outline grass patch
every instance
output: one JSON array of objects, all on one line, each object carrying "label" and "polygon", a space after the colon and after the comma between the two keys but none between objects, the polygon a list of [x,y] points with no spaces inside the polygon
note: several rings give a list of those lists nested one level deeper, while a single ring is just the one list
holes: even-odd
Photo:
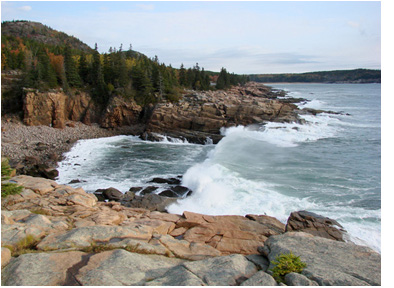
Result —
[{"label": "grass patch", "polygon": [[[22,192],[24,188],[14,183],[1,183],[1,198],[5,197],[9,195],[13,195],[18,194]],[[3,159],[2,157],[1,164],[1,181],[10,179],[10,177],[13,173],[14,169],[11,168],[9,164],[8,159]]]},{"label": "grass patch", "polygon": [[38,252],[36,248],[37,244],[41,241],[38,238],[30,234],[28,234],[28,235],[19,241],[14,245],[6,245],[2,246],[8,248],[11,252],[12,257],[17,257],[23,254],[32,253],[36,253]]},{"label": "grass patch", "polygon": [[53,215],[46,210],[39,208],[38,209],[32,210],[29,212],[40,215],[50,216]]},{"label": "grass patch", "polygon": [[272,277],[273,276],[277,282],[282,283],[284,282],[284,278],[286,274],[293,272],[297,273],[301,273],[306,266],[307,268],[307,264],[301,261],[299,256],[296,256],[291,252],[287,254],[281,254],[276,257],[275,261],[271,262],[275,265],[271,270],[273,273]]},{"label": "grass patch", "polygon": [[100,253],[106,251],[117,249],[119,249],[108,244],[97,244],[96,242],[92,242],[90,246],[82,248],[81,250],[82,252],[91,253]]}]

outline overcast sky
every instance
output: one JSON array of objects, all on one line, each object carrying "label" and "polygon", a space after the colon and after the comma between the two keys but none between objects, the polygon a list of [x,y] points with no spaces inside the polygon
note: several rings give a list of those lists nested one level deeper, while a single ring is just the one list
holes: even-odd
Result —
[{"label": "overcast sky", "polygon": [[53,1],[36,2],[30,1],[2,1],[1,10],[2,21],[9,20],[27,20],[40,22],[54,29],[73,35],[92,47],[97,43],[100,52],[107,52],[111,46],[118,48],[123,44],[123,49],[128,49],[131,43],[134,50],[144,53],[149,57],[158,56],[159,61],[177,68],[183,63],[188,68],[198,63],[207,70],[219,71],[221,67],[226,67],[228,71],[240,74],[263,73],[306,72],[328,70],[362,68],[381,69],[381,5],[380,1],[320,2],[243,1],[237,2],[222,1],[216,2],[198,1],[174,2],[160,1],[156,2],[144,1],[108,1]]}]

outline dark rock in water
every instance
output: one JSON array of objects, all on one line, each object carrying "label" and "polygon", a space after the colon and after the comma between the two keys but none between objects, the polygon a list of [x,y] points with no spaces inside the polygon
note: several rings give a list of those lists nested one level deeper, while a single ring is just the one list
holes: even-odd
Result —
[{"label": "dark rock in water", "polygon": [[177,199],[176,198],[172,198],[160,196],[155,194],[147,194],[149,195],[141,196],[136,196],[130,201],[126,202],[122,202],[123,205],[127,207],[140,208],[149,209],[147,210],[154,211],[167,212],[166,207],[171,204],[177,201]]},{"label": "dark rock in water", "polygon": [[131,192],[136,193],[142,190],[144,188],[142,187],[132,187],[128,190]]},{"label": "dark rock in water", "polygon": [[158,189],[158,187],[153,186],[149,186],[147,187],[140,192],[140,195],[143,195],[150,194]]},{"label": "dark rock in water", "polygon": [[135,192],[131,191],[129,191],[125,193],[123,199],[121,201],[123,205],[124,200],[125,201],[127,201],[125,202],[133,200],[135,197]]},{"label": "dark rock in water", "polygon": [[102,194],[105,198],[106,199],[110,201],[119,201],[123,198],[124,194],[120,191],[112,187],[105,189],[99,189],[95,191],[98,192],[102,192]]},{"label": "dark rock in water", "polygon": [[72,184],[85,182],[87,181],[76,179],[71,180],[68,184]]},{"label": "dark rock in water", "polygon": [[92,193],[97,197],[98,201],[103,202],[106,200],[106,199],[102,193],[103,192],[98,190],[105,190],[103,189],[99,189],[94,192]]},{"label": "dark rock in water", "polygon": [[190,195],[192,191],[188,188],[187,187],[178,185],[179,186],[171,187],[171,190],[177,194],[178,196],[182,196],[186,194],[186,193],[190,193]]},{"label": "dark rock in water", "polygon": [[158,195],[166,197],[179,197],[179,195],[173,191],[169,189],[168,189],[166,190],[165,190],[159,193]]},{"label": "dark rock in water", "polygon": [[175,178],[171,178],[167,179],[163,178],[160,178],[156,177],[158,178],[154,178],[148,183],[168,184],[173,185],[177,185],[181,183],[181,181],[179,179]]},{"label": "dark rock in water", "polygon": [[[321,237],[339,241],[344,241],[344,233],[346,232],[343,228],[337,221],[314,213],[306,211],[299,211],[297,212],[292,212],[288,219],[286,227],[286,231],[300,231]],[[337,228],[333,226],[339,227]]]}]

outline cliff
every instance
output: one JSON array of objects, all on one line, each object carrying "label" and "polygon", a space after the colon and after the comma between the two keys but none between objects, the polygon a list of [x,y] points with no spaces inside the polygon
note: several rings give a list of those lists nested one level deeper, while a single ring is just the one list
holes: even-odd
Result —
[{"label": "cliff", "polygon": [[156,106],[147,124],[147,133],[144,135],[146,139],[155,139],[155,133],[164,134],[174,137],[183,138],[195,143],[205,143],[208,137],[212,139],[213,143],[217,143],[221,138],[220,131],[221,127],[228,127],[240,125],[261,124],[268,121],[281,122],[298,122],[302,121],[298,116],[298,111],[297,106],[279,99],[280,93],[276,94],[268,87],[254,82],[250,82],[243,86],[236,86],[227,90],[209,91],[203,92],[189,91],[180,102],[175,104],[169,103],[161,103]]},{"label": "cliff", "polygon": [[179,103],[172,103],[164,101],[144,108],[140,106],[132,99],[127,99],[116,95],[111,97],[106,107],[102,108],[96,104],[88,93],[76,89],[73,96],[66,94],[61,89],[42,92],[32,89],[24,89],[23,104],[23,122],[29,126],[35,126],[42,125],[57,128],[64,128],[67,121],[79,121],[85,124],[97,123],[104,128],[114,128],[139,124],[146,125],[146,130],[142,137],[151,140],[158,140],[160,134],[186,139],[191,142],[204,144],[209,137],[216,144],[221,138],[220,131],[221,127],[229,127],[239,125],[261,124],[268,121],[281,122],[299,122],[304,121],[298,117],[298,108],[288,99],[281,98],[284,92],[274,92],[268,87],[254,82],[250,82],[243,86],[236,86],[228,90],[206,91],[186,91]]},{"label": "cliff", "polygon": [[25,95],[23,101],[23,107],[24,113],[23,120],[26,125],[31,126],[36,126],[40,125],[49,126],[56,128],[65,128],[65,122],[69,120],[81,122],[85,124],[98,123],[105,128],[114,128],[138,123],[140,112],[143,109],[132,100],[127,101],[118,96],[113,96],[104,111],[94,102],[89,94],[85,92],[76,91],[75,95],[67,95],[61,90],[56,90],[49,92],[40,92],[36,90],[29,89],[25,89]]}]

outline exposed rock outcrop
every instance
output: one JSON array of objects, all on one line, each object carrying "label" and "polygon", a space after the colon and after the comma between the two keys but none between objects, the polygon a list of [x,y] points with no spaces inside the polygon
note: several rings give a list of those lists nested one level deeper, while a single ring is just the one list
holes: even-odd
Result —
[{"label": "exposed rock outcrop", "polygon": [[307,267],[303,270],[302,275],[316,282],[321,286],[369,286],[367,285],[377,286],[381,285],[381,258],[380,254],[367,247],[326,239],[301,232],[287,232],[287,233],[270,237],[265,243],[265,247],[267,250],[267,256],[271,262],[272,267],[272,262],[278,255],[292,252],[298,256],[303,262],[307,263]]},{"label": "exposed rock outcrop", "polygon": [[36,126],[41,125],[50,126],[56,128],[64,128],[67,120],[80,121],[87,124],[99,121],[99,110],[93,102],[91,98],[87,93],[78,91],[75,96],[70,96],[61,91],[41,92],[31,89],[25,89],[24,104],[24,123],[29,126]]},{"label": "exposed rock outcrop", "polygon": [[129,126],[134,124],[138,124],[140,115],[142,110],[142,107],[138,105],[132,100],[126,100],[119,96],[114,96],[110,101],[107,106],[105,113],[101,121],[101,127],[108,128],[114,128],[124,126]]},{"label": "exposed rock outcrop", "polygon": [[192,142],[200,143],[204,143],[208,137],[212,139],[215,144],[221,139],[220,134],[220,128],[241,125],[247,125],[266,121],[285,122],[300,122],[301,120],[297,115],[297,106],[291,103],[284,102],[280,101],[270,88],[261,84],[250,82],[245,87],[237,86],[225,91],[191,92],[183,96],[183,100],[176,104],[168,103],[161,103],[157,105],[148,122],[147,129],[147,135],[143,136],[148,139],[154,139],[153,133],[159,133],[168,135],[172,137],[184,138]]},{"label": "exposed rock outcrop", "polygon": [[300,231],[308,233],[317,236],[334,240],[341,241],[345,241],[344,237],[346,232],[343,228],[337,221],[311,212],[305,211],[299,211],[297,212],[292,212],[288,219],[286,227],[286,231]]},{"label": "exposed rock outcrop", "polygon": [[[380,285],[380,255],[367,247],[326,239],[301,232],[284,232],[285,226],[273,217],[263,215],[231,216],[211,216],[188,212],[179,215],[123,206],[118,202],[98,202],[94,194],[88,194],[81,189],[58,184],[51,180],[26,176],[16,176],[7,181],[23,185],[24,189],[20,195],[8,196],[2,200],[2,234],[2,285],[59,285],[92,285],[96,286],[131,285],[148,286],[169,285],[173,286],[188,285],[211,285],[274,286],[278,285],[268,269],[277,255],[291,251],[308,264],[302,274],[292,273],[285,276],[286,285]],[[15,254],[28,237],[34,239],[33,251],[19,251],[20,257]]]}]

